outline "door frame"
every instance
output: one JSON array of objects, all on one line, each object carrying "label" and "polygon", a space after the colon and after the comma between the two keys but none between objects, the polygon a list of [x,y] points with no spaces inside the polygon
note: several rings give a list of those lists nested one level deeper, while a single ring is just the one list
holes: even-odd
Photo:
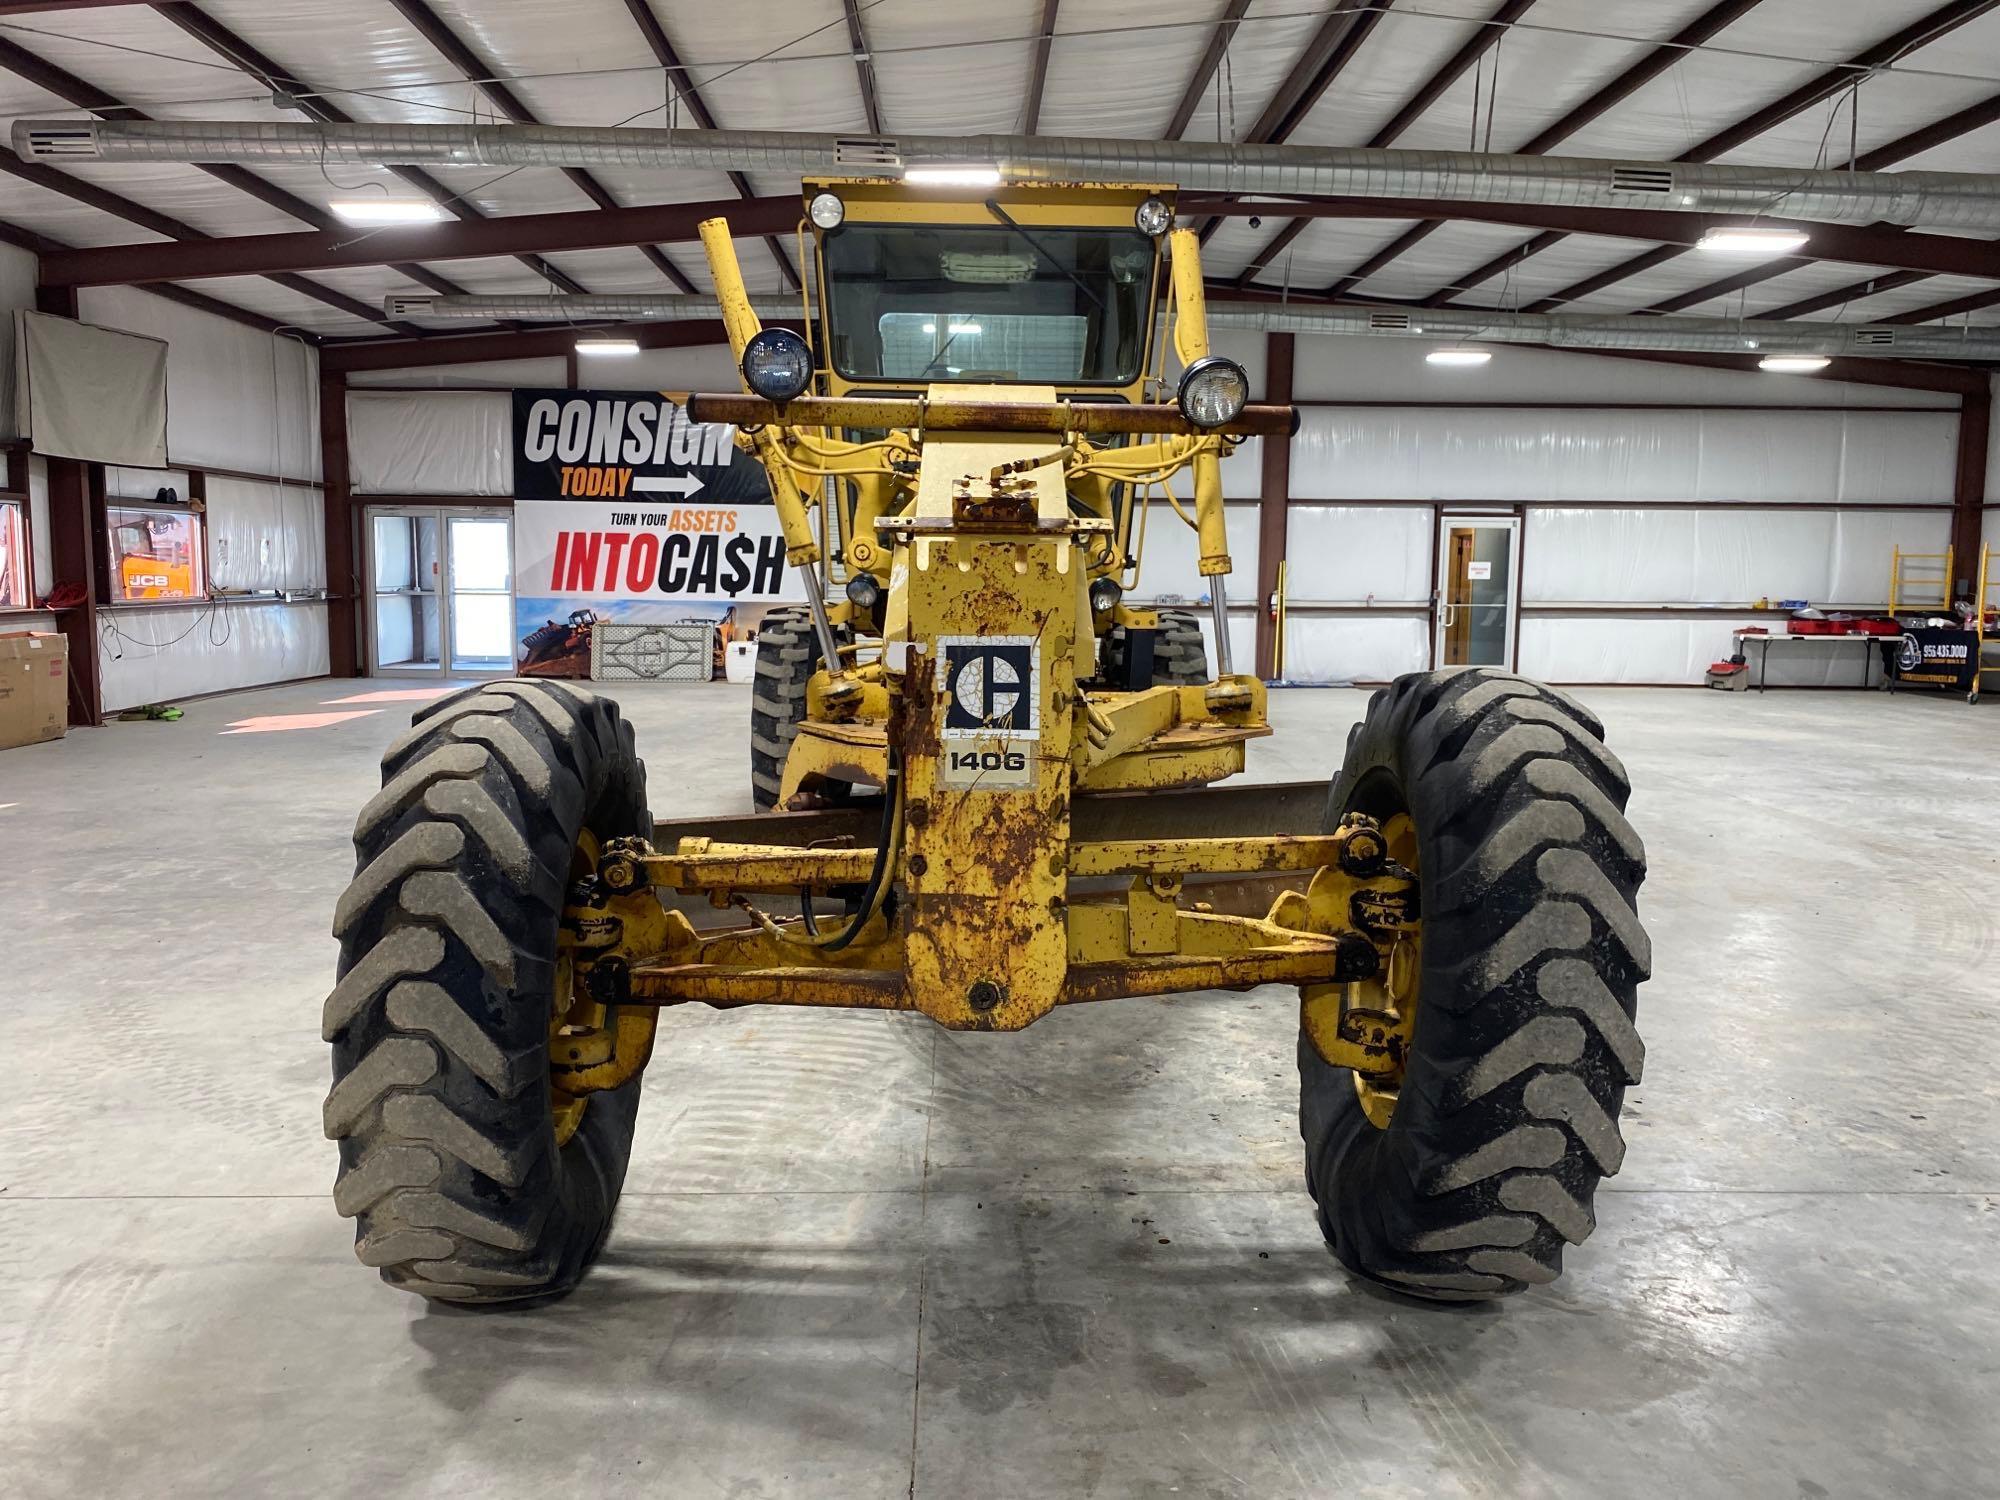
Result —
[{"label": "door frame", "polygon": [[[453,679],[480,679],[510,675],[513,664],[486,670],[458,670],[454,668],[450,522],[453,518],[505,520],[511,523],[513,513],[511,505],[442,500],[435,502],[400,501],[385,503],[362,502],[362,567],[365,620],[365,665],[369,676]],[[439,659],[435,665],[426,663],[382,665],[378,660],[376,575],[374,549],[375,535],[374,521],[379,516],[432,517],[438,524],[438,567]],[[508,594],[511,609],[514,592],[511,576]],[[510,524],[510,559],[513,538]]]},{"label": "door frame", "polygon": [[1435,524],[1432,536],[1433,570],[1429,641],[1431,667],[1435,669],[1445,666],[1443,644],[1452,606],[1447,604],[1450,532],[1455,526],[1504,530],[1510,535],[1507,610],[1504,626],[1505,658],[1500,669],[1511,672],[1518,670],[1524,518],[1519,510],[1505,511],[1450,510],[1440,506],[1435,512]]}]

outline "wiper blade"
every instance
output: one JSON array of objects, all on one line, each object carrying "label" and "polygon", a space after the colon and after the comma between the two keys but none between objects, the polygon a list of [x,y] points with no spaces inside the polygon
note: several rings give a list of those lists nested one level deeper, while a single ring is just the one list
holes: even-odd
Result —
[{"label": "wiper blade", "polygon": [[1102,300],[1081,277],[1015,220],[994,200],[984,200],[986,210],[1026,243],[1046,262],[1075,285],[1101,314],[1108,316],[1108,310]]}]

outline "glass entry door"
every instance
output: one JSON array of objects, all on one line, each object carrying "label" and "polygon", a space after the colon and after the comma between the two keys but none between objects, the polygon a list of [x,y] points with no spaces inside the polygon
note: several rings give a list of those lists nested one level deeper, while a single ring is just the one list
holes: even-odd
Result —
[{"label": "glass entry door", "polygon": [[370,670],[380,675],[493,675],[513,668],[511,517],[504,511],[490,509],[407,507],[371,507],[367,514]]},{"label": "glass entry door", "polygon": [[1495,516],[1457,516],[1443,515],[1439,534],[1435,658],[1438,667],[1468,665],[1512,667],[1518,594],[1517,548],[1520,518]]}]

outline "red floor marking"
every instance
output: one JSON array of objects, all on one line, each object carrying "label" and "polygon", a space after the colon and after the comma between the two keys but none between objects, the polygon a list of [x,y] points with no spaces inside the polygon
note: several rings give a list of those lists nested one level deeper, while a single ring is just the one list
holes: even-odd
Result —
[{"label": "red floor marking", "polygon": [[465,684],[449,684],[440,686],[406,689],[390,689],[378,690],[330,700],[321,700],[327,704],[379,703],[427,701],[454,691]]},{"label": "red floor marking", "polygon": [[220,734],[240,734],[278,732],[320,728],[374,714],[381,710],[366,709],[340,712],[290,714],[259,716],[235,722]]}]

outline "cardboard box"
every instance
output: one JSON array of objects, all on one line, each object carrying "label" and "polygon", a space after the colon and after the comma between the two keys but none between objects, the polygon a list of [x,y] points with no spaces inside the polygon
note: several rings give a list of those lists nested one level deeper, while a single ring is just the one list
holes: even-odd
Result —
[{"label": "cardboard box", "polygon": [[63,738],[67,728],[67,638],[60,634],[23,631],[0,634],[0,749]]}]

